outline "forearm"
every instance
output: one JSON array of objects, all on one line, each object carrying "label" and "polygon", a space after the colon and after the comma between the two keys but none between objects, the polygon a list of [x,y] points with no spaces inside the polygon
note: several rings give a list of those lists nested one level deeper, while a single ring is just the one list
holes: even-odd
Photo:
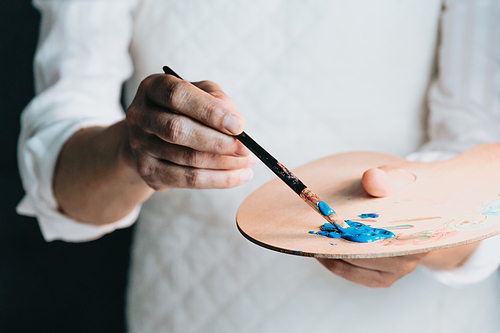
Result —
[{"label": "forearm", "polygon": [[67,215],[84,223],[100,225],[114,222],[124,217],[138,205],[145,201],[154,192],[142,179],[137,172],[131,157],[130,149],[128,143],[128,128],[124,120],[106,128],[98,127],[85,128],[77,132],[69,139],[60,152],[54,174],[53,186],[55,196],[59,205],[59,209]]},{"label": "forearm", "polygon": [[472,254],[473,254],[480,242],[476,242],[471,244],[460,246],[452,248],[434,251],[428,253],[420,262],[420,264],[434,270],[449,270],[457,268],[463,265]]}]

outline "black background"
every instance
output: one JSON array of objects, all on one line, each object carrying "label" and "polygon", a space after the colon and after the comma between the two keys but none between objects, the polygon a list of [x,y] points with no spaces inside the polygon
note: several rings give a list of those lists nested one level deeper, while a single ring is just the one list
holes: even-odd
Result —
[{"label": "black background", "polygon": [[15,206],[24,195],[17,168],[16,149],[21,111],[33,96],[32,60],[36,45],[40,16],[27,0],[1,0],[0,6],[0,187],[0,332],[125,332],[124,301],[132,228],[120,230],[93,242],[74,244],[57,241],[46,243],[43,239],[35,219],[20,216],[15,213]]}]

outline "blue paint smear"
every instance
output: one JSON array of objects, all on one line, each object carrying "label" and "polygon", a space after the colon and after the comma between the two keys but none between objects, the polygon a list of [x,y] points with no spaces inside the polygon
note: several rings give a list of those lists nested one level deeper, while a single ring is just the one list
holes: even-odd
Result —
[{"label": "blue paint smear", "polygon": [[483,212],[483,215],[498,216],[500,216],[500,211],[486,211],[488,212]]},{"label": "blue paint smear", "polygon": [[379,214],[373,213],[365,213],[357,216],[361,218],[363,219],[368,218],[378,218],[379,216]]},{"label": "blue paint smear", "polygon": [[329,207],[329,206],[326,202],[322,201],[318,203],[319,212],[320,211],[322,215],[327,216],[334,214],[335,214],[335,211]]},{"label": "blue paint smear", "polygon": [[392,232],[387,230],[378,228],[374,228],[369,225],[366,225],[362,223],[346,220],[346,223],[351,227],[345,229],[340,226],[334,226],[330,223],[326,223],[321,227],[321,231],[315,232],[315,234],[332,238],[342,238],[353,242],[368,243],[393,237],[396,236]]},{"label": "blue paint smear", "polygon": [[483,216],[484,215],[495,216],[500,216],[500,201],[498,200],[489,200],[482,203],[478,210],[482,211]]},{"label": "blue paint smear", "polygon": [[[309,233],[316,234],[332,238],[342,238],[354,242],[367,243],[389,238],[394,237],[394,233],[385,229],[373,228],[369,225],[366,225],[362,223],[346,220],[346,223],[351,227],[345,229],[340,226],[334,226],[330,223],[325,223],[319,232],[309,231]],[[329,207],[327,203],[321,200],[318,204],[319,211],[325,216],[335,214],[335,211]],[[379,216],[378,214],[372,213],[358,215],[361,218],[366,218],[370,217],[375,218]]]}]

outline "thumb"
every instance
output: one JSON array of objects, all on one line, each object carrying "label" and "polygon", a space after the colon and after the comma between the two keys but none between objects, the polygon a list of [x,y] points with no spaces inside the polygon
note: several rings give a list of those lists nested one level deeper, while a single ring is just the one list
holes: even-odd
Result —
[{"label": "thumb", "polygon": [[365,190],[371,195],[377,197],[385,197],[394,193],[403,187],[415,181],[416,177],[415,175],[401,168],[388,166],[382,166],[377,168],[373,168],[365,171],[362,177],[362,183]]}]

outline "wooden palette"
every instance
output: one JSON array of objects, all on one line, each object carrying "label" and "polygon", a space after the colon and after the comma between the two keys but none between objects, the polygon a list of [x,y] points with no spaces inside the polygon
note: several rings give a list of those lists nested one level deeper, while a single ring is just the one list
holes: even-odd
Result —
[{"label": "wooden palette", "polygon": [[[292,170],[301,180],[335,210],[340,217],[368,224],[374,227],[388,229],[395,233],[396,238],[370,243],[357,243],[312,234],[308,231],[318,231],[325,220],[305,203],[279,179],[274,179],[251,194],[241,205],[237,214],[237,226],[241,233],[249,240],[268,249],[291,254],[321,258],[371,258],[397,256],[425,252],[462,245],[482,240],[500,233],[500,153],[493,154],[486,144],[447,161],[431,163],[411,162],[386,154],[367,152],[345,153],[324,158]],[[383,165],[398,166],[416,174],[416,180],[389,197],[377,198],[369,196],[361,185],[361,175],[368,169]],[[378,218],[361,219],[357,216],[364,213],[378,213]]]}]

